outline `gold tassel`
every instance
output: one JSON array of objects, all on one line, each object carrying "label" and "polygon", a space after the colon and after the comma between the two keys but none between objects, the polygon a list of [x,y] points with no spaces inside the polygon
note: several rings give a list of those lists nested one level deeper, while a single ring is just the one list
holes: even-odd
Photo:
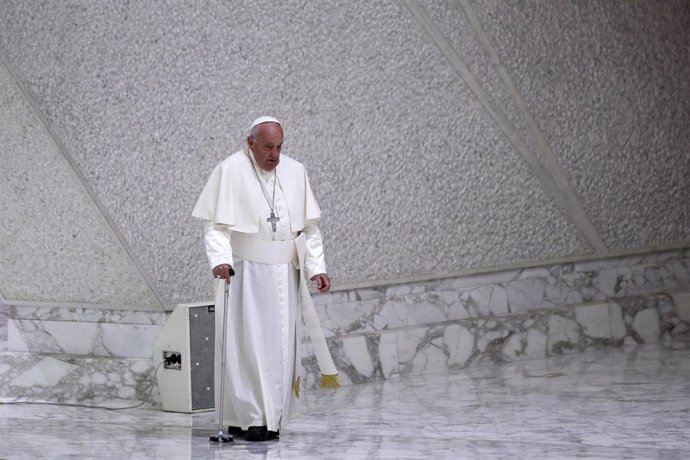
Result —
[{"label": "gold tassel", "polygon": [[297,399],[299,399],[300,395],[301,376],[298,376],[294,383],[293,388]]},{"label": "gold tassel", "polygon": [[337,388],[341,387],[338,375],[339,374],[327,375],[322,374],[321,376],[320,387],[325,388]]}]

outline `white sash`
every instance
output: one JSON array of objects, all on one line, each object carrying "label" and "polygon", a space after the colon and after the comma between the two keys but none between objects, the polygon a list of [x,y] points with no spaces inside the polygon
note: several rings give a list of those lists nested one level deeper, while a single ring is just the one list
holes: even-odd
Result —
[{"label": "white sash", "polygon": [[237,258],[271,265],[291,263],[298,269],[300,269],[299,290],[301,301],[301,311],[322,375],[334,376],[338,373],[334,364],[321,327],[303,274],[303,270],[306,252],[306,237],[302,232],[295,240],[274,241],[255,238],[239,232],[233,232],[231,236],[231,242],[233,253]]},{"label": "white sash", "polygon": [[231,237],[231,242],[233,257],[265,264],[274,265],[288,263],[292,263],[298,270],[303,266],[306,249],[306,237],[303,233],[293,240],[275,241],[256,238],[240,232],[232,232]]}]

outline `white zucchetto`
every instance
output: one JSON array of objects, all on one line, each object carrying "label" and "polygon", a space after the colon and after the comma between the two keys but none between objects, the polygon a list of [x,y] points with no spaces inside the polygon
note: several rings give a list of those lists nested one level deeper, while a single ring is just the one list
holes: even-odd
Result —
[{"label": "white zucchetto", "polygon": [[282,128],[282,125],[280,121],[279,122],[276,118],[269,116],[262,116],[257,118],[252,122],[252,123],[249,129],[250,131],[256,126],[263,123],[271,122],[279,124]]}]

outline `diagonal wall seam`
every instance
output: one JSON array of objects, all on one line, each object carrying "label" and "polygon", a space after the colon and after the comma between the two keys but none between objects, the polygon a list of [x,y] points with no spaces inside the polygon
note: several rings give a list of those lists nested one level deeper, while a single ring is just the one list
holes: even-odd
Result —
[{"label": "diagonal wall seam", "polygon": [[20,91],[25,100],[48,134],[69,166],[75,177],[97,209],[99,214],[103,219],[106,226],[111,232],[121,246],[136,269],[139,273],[157,304],[163,310],[165,310],[164,304],[154,288],[152,283],[135,256],[132,250],[106,210],[68,152],[66,148],[34,101],[30,96],[7,61],[2,53],[0,53],[0,65],[4,67],[8,74]]},{"label": "diagonal wall seam", "polygon": [[492,99],[449,42],[431,20],[423,7],[415,0],[403,0],[415,19],[429,36],[480,103],[494,120],[531,169],[533,173],[591,246],[597,255],[608,255],[609,251],[580,203],[574,190],[570,184],[565,173],[556,160],[555,156],[538,129],[535,122],[526,110],[526,105],[508,76],[496,53],[468,5],[461,5],[466,14],[470,10],[468,17],[475,33],[480,34],[480,42],[490,57],[493,65],[498,69],[503,83],[507,85],[512,97],[516,98],[522,116],[532,120],[533,126],[528,122],[530,133],[535,136],[540,147],[544,149],[547,165],[543,165],[529,148],[518,132],[514,125],[500,108],[496,106]]},{"label": "diagonal wall seam", "polygon": [[574,210],[572,217],[579,217],[582,221],[580,227],[588,228],[592,235],[588,235],[588,241],[597,240],[601,243],[601,248],[593,244],[597,251],[607,253],[609,252],[592,222],[580,202],[577,193],[572,186],[566,172],[558,160],[556,155],[532,115],[523,96],[514,83],[500,59],[498,52],[485,32],[476,14],[467,0],[458,0],[480,43],[484,49],[501,80],[508,90],[513,101],[529,132],[537,143],[543,155],[544,166],[557,187],[563,194],[563,198],[569,208]]}]

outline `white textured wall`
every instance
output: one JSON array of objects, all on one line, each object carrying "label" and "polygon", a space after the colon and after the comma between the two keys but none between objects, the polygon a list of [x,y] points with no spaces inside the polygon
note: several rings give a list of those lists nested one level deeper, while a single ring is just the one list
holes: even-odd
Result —
[{"label": "white textured wall", "polygon": [[[211,298],[199,223],[190,217],[191,209],[213,166],[240,146],[246,125],[258,114],[269,113],[282,119],[286,127],[285,153],[305,162],[322,209],[328,264],[336,285],[450,273],[690,246],[690,130],[690,55],[690,7],[686,1],[436,1],[318,2],[220,1],[198,2],[50,1],[0,2],[0,193],[0,292],[6,303],[62,302],[154,308]],[[51,275],[32,280],[37,264]]]}]

